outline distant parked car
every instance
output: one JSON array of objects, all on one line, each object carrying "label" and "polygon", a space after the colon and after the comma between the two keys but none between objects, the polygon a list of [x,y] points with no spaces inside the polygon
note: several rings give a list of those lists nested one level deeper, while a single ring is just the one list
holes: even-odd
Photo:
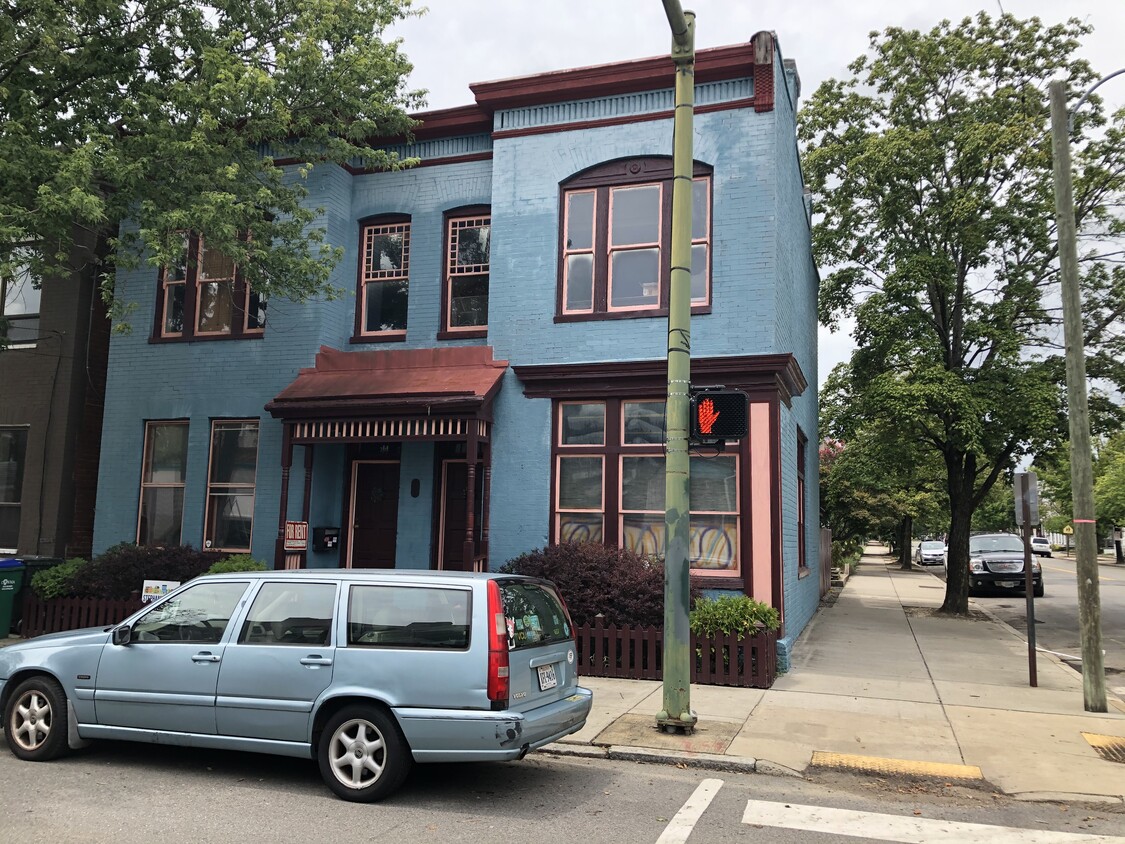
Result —
[{"label": "distant parked car", "polygon": [[1033,553],[1050,558],[1052,555],[1052,551],[1050,542],[1046,537],[1036,536],[1031,536],[1031,549]]},{"label": "distant parked car", "polygon": [[[991,589],[999,589],[1007,591],[1023,591],[1025,587],[1024,548],[1021,538],[1011,534],[984,534],[969,537],[969,595],[975,595]],[[1031,562],[1031,569],[1034,597],[1041,597],[1045,594],[1040,563],[1034,558]]]},{"label": "distant parked car", "polygon": [[933,565],[942,565],[945,559],[946,547],[942,541],[922,541],[917,548],[914,558],[915,563],[922,566]]},{"label": "distant parked car", "polygon": [[118,625],[43,636],[0,649],[0,697],[8,746],[19,759],[44,762],[96,738],[248,751],[316,759],[327,786],[344,800],[372,802],[399,787],[414,762],[514,760],[582,728],[591,709],[592,693],[578,685],[574,629],[564,604],[550,581],[512,575],[424,571],[364,571],[345,569],[235,573],[198,577]]}]

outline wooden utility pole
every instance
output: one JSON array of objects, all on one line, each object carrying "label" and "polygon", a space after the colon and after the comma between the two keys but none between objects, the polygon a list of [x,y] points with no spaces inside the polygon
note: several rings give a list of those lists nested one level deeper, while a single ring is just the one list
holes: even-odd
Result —
[{"label": "wooden utility pole", "polygon": [[1049,84],[1057,232],[1059,251],[1065,346],[1073,511],[1084,702],[1086,712],[1107,712],[1107,704],[1100,624],[1100,600],[1092,474],[1092,453],[1088,411],[1083,324],[1080,293],[1065,82],[1057,80]]}]

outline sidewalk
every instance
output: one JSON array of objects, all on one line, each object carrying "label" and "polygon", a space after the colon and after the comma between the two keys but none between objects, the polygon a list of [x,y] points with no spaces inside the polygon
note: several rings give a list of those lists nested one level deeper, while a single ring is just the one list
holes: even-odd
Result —
[{"label": "sidewalk", "polygon": [[690,702],[700,721],[692,736],[659,732],[653,722],[663,698],[661,682],[583,678],[582,683],[595,691],[593,710],[584,730],[550,747],[550,751],[774,773],[802,773],[812,765],[877,773],[940,777],[947,780],[982,779],[1009,795],[1024,799],[1125,803],[1125,764],[1102,758],[1082,733],[1119,739],[1116,758],[1125,759],[1125,704],[1111,695],[1108,714],[1084,712],[1081,676],[1049,654],[1037,654],[1038,688],[1029,687],[1027,646],[1014,629],[986,615],[982,604],[971,600],[969,620],[933,616],[944,597],[944,583],[925,571],[899,571],[885,556],[865,556],[833,606],[822,608],[798,641],[793,666],[769,691],[693,685]]}]

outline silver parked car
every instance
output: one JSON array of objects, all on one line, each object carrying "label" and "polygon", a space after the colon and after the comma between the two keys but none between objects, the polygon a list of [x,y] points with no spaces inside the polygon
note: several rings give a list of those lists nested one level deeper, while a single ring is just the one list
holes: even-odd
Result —
[{"label": "silver parked car", "polygon": [[915,563],[922,566],[931,565],[941,565],[945,562],[946,548],[945,543],[939,540],[937,541],[921,541],[915,553]]},{"label": "silver parked car", "polygon": [[575,632],[564,603],[550,582],[512,575],[417,571],[308,570],[225,574],[196,578],[117,626],[41,636],[0,650],[0,702],[9,749],[20,759],[43,762],[99,738],[229,749],[316,758],[327,786],[343,799],[368,802],[388,795],[401,784],[413,762],[513,760],[582,728],[592,705],[592,692],[577,685]]}]

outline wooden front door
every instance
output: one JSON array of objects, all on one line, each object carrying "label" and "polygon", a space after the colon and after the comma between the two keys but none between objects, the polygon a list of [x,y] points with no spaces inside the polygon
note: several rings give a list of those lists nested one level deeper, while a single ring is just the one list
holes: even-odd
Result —
[{"label": "wooden front door", "polygon": [[354,461],[352,474],[351,533],[349,544],[349,566],[353,568],[395,568],[400,466],[397,461]]},{"label": "wooden front door", "polygon": [[[463,553],[466,527],[467,465],[466,460],[444,460],[442,464],[442,504],[439,547],[439,568],[457,570],[464,569]],[[478,548],[481,540],[483,528],[483,463],[477,462],[474,499],[474,535]]]}]

